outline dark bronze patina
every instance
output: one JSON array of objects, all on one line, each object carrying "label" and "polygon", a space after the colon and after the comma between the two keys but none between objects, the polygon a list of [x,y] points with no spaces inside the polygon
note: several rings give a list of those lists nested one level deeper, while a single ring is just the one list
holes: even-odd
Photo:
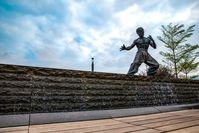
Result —
[{"label": "dark bronze patina", "polygon": [[159,64],[148,52],[149,45],[156,49],[156,44],[152,37],[150,35],[146,38],[145,36],[144,38],[144,29],[142,27],[138,27],[140,28],[137,28],[136,33],[138,34],[139,38],[136,39],[131,45],[127,47],[123,44],[120,49],[121,51],[124,50],[130,50],[135,46],[136,46],[138,50],[136,54],[135,58],[129,69],[128,74],[133,75],[136,73],[137,73],[139,66],[143,63],[147,64],[149,67],[147,74],[148,76],[152,76],[156,74],[158,67],[159,69]]}]

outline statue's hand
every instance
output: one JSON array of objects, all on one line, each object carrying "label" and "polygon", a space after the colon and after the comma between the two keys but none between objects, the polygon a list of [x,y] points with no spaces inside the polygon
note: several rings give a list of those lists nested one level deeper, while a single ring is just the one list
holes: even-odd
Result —
[{"label": "statue's hand", "polygon": [[127,49],[126,48],[126,47],[123,43],[123,46],[121,46],[120,51]]},{"label": "statue's hand", "polygon": [[150,35],[147,37],[152,40],[153,40],[152,36]]}]

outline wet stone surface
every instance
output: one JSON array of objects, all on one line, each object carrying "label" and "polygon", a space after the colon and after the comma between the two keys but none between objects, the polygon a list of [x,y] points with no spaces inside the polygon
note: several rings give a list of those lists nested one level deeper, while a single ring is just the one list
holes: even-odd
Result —
[{"label": "wet stone surface", "polygon": [[129,76],[123,74],[101,73],[96,73],[81,71],[57,69],[33,67],[0,64],[0,115],[9,114],[18,114],[31,112],[35,113],[48,112],[66,112],[77,111],[92,110],[115,109],[128,108],[153,106],[182,104],[193,103],[199,103],[199,81],[171,79],[171,80],[158,77]]}]

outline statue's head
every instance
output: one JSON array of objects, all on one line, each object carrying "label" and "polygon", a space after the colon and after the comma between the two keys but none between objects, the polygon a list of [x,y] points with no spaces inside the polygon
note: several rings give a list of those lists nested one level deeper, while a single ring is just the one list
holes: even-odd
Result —
[{"label": "statue's head", "polygon": [[142,38],[143,36],[144,38],[144,29],[141,27],[140,27],[136,29],[136,34],[137,32],[138,36]]}]

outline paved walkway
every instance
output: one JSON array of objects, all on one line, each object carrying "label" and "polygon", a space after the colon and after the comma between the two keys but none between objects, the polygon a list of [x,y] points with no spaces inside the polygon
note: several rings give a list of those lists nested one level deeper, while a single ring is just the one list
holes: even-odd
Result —
[{"label": "paved walkway", "polygon": [[[36,125],[32,125],[30,128],[29,133],[160,133],[164,132],[175,133],[199,133],[199,109],[196,109],[192,110],[187,110],[171,112],[155,114],[138,116],[127,117],[119,118],[108,119],[98,120],[84,121],[74,122],[60,123],[50,124]],[[26,126],[20,126],[22,127],[0,128],[0,133],[28,133],[28,127]]]}]

